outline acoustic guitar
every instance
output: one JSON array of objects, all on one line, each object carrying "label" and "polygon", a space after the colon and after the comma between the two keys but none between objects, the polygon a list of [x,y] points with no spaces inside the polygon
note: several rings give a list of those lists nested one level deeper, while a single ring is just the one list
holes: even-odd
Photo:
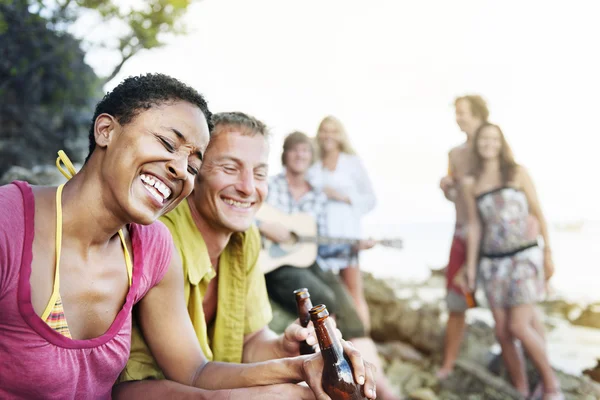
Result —
[{"label": "acoustic guitar", "polygon": [[[280,223],[292,232],[293,241],[288,243],[277,243],[262,237],[262,249],[259,256],[259,262],[262,270],[265,274],[285,265],[301,268],[306,268],[313,264],[317,257],[318,245],[337,244],[357,244],[361,239],[325,237],[318,235],[317,224],[316,220],[309,213],[302,213],[288,214],[267,204],[263,204],[255,216],[258,221],[273,222]],[[402,239],[383,239],[375,241],[377,244],[398,249],[402,249]]]}]

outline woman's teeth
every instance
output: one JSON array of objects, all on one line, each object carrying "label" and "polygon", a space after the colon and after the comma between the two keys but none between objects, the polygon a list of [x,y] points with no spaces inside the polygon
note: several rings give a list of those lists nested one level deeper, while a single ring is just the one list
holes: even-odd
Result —
[{"label": "woman's teeth", "polygon": [[162,203],[168,199],[171,195],[171,190],[163,183],[159,180],[150,175],[142,174],[141,173],[140,177],[143,183],[146,188],[156,199]]}]

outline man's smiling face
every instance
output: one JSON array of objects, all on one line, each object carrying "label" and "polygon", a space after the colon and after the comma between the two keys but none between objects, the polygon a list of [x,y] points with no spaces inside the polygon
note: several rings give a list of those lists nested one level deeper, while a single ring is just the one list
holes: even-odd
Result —
[{"label": "man's smiling face", "polygon": [[202,218],[215,228],[225,233],[242,232],[248,229],[254,220],[254,216],[266,198],[268,190],[268,165],[269,145],[263,134],[243,132],[235,129],[229,129],[219,130],[216,126],[215,131],[216,135],[212,138],[205,155],[194,189],[193,198],[195,206]]}]

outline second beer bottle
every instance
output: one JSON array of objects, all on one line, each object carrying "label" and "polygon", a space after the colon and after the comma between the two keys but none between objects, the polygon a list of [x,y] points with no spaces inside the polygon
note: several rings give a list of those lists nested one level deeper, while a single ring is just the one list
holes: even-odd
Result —
[{"label": "second beer bottle", "polygon": [[337,336],[333,323],[329,318],[329,314],[325,305],[319,305],[312,308],[310,312],[321,351],[324,362],[322,380],[323,389],[330,396],[332,400],[365,400],[361,386],[356,383],[354,379],[352,366],[344,351],[340,340]]},{"label": "second beer bottle", "polygon": [[[299,321],[302,327],[306,328],[309,323],[311,318],[309,312],[313,306],[310,297],[310,295],[307,288],[301,288],[294,291]],[[315,353],[315,349],[311,346],[305,341],[300,343],[300,354],[304,355],[309,354]]]}]

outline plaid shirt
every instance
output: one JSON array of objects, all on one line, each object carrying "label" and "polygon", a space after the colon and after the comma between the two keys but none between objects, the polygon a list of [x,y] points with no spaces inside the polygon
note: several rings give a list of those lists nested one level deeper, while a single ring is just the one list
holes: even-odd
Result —
[{"label": "plaid shirt", "polygon": [[325,209],[327,201],[326,195],[322,192],[314,188],[305,194],[297,201],[294,199],[289,190],[289,186],[284,172],[270,178],[269,189],[266,202],[270,205],[280,210],[289,214],[302,212],[310,214],[317,221],[318,233],[321,237],[326,234],[326,214]]}]

